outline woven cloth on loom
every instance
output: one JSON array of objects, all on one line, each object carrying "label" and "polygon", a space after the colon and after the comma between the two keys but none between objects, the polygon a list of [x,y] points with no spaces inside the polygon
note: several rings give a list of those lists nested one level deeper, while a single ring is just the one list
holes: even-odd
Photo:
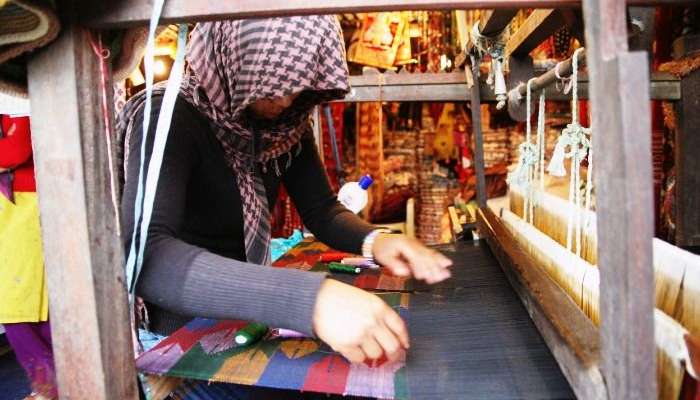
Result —
[{"label": "woven cloth on loom", "polygon": [[[368,290],[399,291],[409,291],[413,290],[413,281],[408,278],[394,276],[390,274],[384,268],[378,269],[363,269],[361,273],[357,275],[338,273],[331,273],[333,278],[360,288]],[[330,273],[327,265],[319,262],[321,254],[332,251],[329,247],[322,243],[311,239],[306,239],[293,248],[286,254],[272,264],[276,267],[291,268],[316,272],[325,272]]]},{"label": "woven cloth on loom", "polygon": [[[335,394],[372,397],[383,399],[407,399],[408,395],[404,356],[396,362],[380,361],[375,365],[352,364],[319,340],[310,338],[294,339],[266,339],[248,347],[236,347],[234,340],[236,331],[246,325],[246,321],[221,321],[197,318],[139,357],[136,362],[138,369],[143,373],[209,381]],[[378,295],[407,320],[409,295],[405,293],[385,293]]]}]

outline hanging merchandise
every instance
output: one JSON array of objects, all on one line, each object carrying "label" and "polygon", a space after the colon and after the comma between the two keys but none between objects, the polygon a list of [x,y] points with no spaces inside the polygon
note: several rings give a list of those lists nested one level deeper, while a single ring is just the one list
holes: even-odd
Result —
[{"label": "hanging merchandise", "polygon": [[[580,240],[581,217],[580,212],[582,205],[582,197],[580,189],[580,164],[586,157],[591,146],[590,138],[591,130],[580,125],[578,115],[578,94],[577,90],[578,64],[578,58],[584,49],[579,47],[572,57],[572,74],[571,78],[572,88],[572,121],[563,131],[557,141],[553,155],[547,170],[553,176],[563,177],[567,174],[564,164],[564,159],[571,159],[571,166],[569,192],[569,201],[572,205],[569,212],[567,223],[567,249],[572,251],[572,245],[574,230],[576,224],[576,253],[580,254],[581,249]],[[590,182],[586,189],[586,198],[590,197]]]},{"label": "hanging merchandise", "polygon": [[454,136],[455,124],[455,107],[454,103],[446,103],[443,107],[442,111],[438,120],[435,138],[433,144],[433,149],[436,159],[442,161],[447,162],[458,157],[458,153],[459,149],[455,146]]},{"label": "hanging merchandise", "polygon": [[376,181],[368,191],[369,198],[368,204],[365,209],[367,215],[372,216],[380,213],[384,189],[383,144],[384,121],[382,105],[381,102],[374,102],[370,103],[358,103],[357,112],[356,165],[356,171],[370,175]]},{"label": "hanging merchandise", "polygon": [[396,64],[400,65],[411,62],[409,12],[379,12],[362,14],[362,25],[348,51],[348,61],[380,68],[393,69]]},{"label": "hanging merchandise", "polygon": [[507,41],[505,30],[494,36],[490,37],[481,34],[479,30],[479,24],[477,21],[472,28],[470,37],[472,42],[478,53],[478,58],[482,59],[488,54],[491,58],[491,66],[487,80],[487,82],[495,92],[497,103],[497,109],[501,110],[506,105],[507,97],[507,90],[503,70],[505,46]]}]

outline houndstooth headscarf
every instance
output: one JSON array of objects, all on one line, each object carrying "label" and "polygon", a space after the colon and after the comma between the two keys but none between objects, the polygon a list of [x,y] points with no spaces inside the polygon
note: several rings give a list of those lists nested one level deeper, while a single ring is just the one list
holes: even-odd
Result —
[{"label": "houndstooth headscarf", "polygon": [[[339,25],[334,16],[304,16],[298,17],[210,22],[198,24],[191,36],[187,56],[189,69],[180,89],[180,96],[208,118],[211,126],[223,148],[227,163],[237,177],[237,183],[242,201],[246,257],[249,262],[268,265],[270,259],[270,210],[262,177],[257,171],[272,167],[280,175],[278,160],[290,165],[294,146],[300,151],[300,138],[311,129],[309,116],[314,105],[342,97],[349,89],[345,52]],[[292,105],[273,122],[254,124],[246,114],[247,107],[256,100],[287,96],[296,92],[301,92]],[[133,118],[146,101],[143,91],[127,103],[117,123],[117,132],[123,134],[128,142]],[[164,92],[164,85],[157,85],[153,94]]]}]

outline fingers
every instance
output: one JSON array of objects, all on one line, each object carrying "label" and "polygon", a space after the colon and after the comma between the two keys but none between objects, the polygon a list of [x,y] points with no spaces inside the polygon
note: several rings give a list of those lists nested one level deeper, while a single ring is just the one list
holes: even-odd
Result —
[{"label": "fingers", "polygon": [[360,347],[364,353],[367,359],[375,360],[380,358],[382,356],[383,352],[382,348],[375,338],[372,336],[369,337],[360,344]]},{"label": "fingers", "polygon": [[365,360],[366,356],[362,349],[358,347],[349,348],[340,350],[337,350],[346,358],[352,363],[361,363]]},{"label": "fingers", "polygon": [[382,326],[374,332],[374,338],[380,346],[383,352],[389,360],[393,361],[397,359],[400,353],[401,349],[401,345],[398,339],[394,333],[386,326]]},{"label": "fingers", "polygon": [[410,266],[414,277],[417,279],[424,280],[430,284],[437,283],[450,277],[451,273],[447,268],[452,264],[451,261],[441,254],[424,246],[419,241],[406,240],[401,247],[400,252]]},{"label": "fingers", "polygon": [[406,327],[405,323],[397,313],[392,311],[393,312],[388,312],[384,317],[384,323],[398,339],[401,345],[406,349],[410,347],[408,331]]}]

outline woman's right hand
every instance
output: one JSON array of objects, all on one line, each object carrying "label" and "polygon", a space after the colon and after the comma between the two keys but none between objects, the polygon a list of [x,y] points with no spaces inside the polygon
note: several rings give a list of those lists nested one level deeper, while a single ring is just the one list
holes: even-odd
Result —
[{"label": "woman's right hand", "polygon": [[409,348],[409,341],[407,329],[404,322],[396,312],[378,297],[365,291],[332,279],[326,279],[322,285],[317,296],[313,317],[313,328],[317,336],[335,350],[352,362],[359,363],[367,359],[375,360],[384,355],[390,360],[396,360],[404,350]]}]

